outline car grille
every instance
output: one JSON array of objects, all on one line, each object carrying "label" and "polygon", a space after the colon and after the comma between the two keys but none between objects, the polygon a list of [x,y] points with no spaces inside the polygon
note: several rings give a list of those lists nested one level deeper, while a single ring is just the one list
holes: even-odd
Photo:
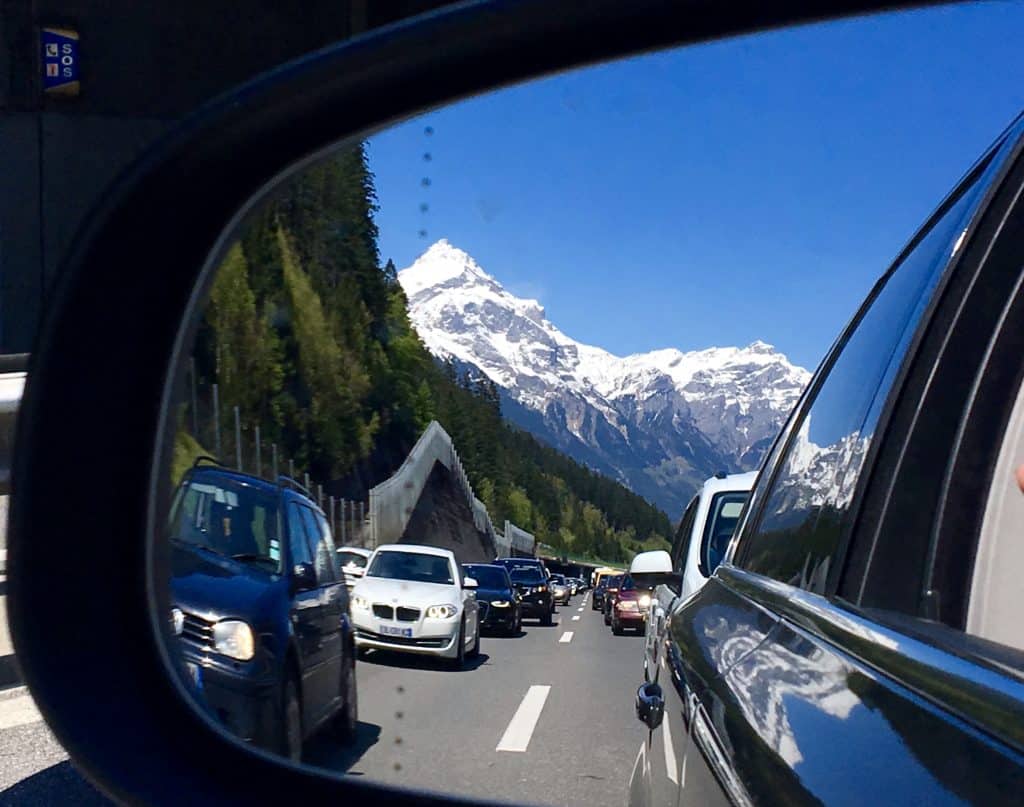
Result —
[{"label": "car grille", "polygon": [[374,604],[372,608],[374,615],[383,619],[394,619],[394,610],[391,605]]},{"label": "car grille", "polygon": [[212,636],[213,622],[204,619],[194,614],[185,613],[181,638],[201,647],[212,647]]},{"label": "car grille", "polygon": [[397,620],[407,622],[414,622],[419,620],[421,613],[420,609],[404,607],[398,607],[396,611]]},{"label": "car grille", "polygon": [[450,642],[450,638],[446,637],[426,637],[422,638],[412,637],[402,637],[389,635],[385,636],[373,632],[357,629],[356,634],[357,638],[366,639],[394,645],[436,648],[444,647]]}]

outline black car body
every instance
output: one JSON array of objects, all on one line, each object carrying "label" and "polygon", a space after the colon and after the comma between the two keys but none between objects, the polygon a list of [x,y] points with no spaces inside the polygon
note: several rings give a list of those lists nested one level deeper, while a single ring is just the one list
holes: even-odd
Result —
[{"label": "black car body", "polygon": [[500,630],[509,634],[517,634],[520,629],[522,614],[520,606],[521,596],[513,584],[506,566],[499,564],[463,564],[464,573],[477,581],[476,598],[479,611],[479,620],[482,628],[488,630]]},{"label": "black car body", "polygon": [[1021,158],[1024,126],[1019,120],[967,175],[885,274],[827,355],[766,457],[724,561],[700,590],[671,604],[653,642],[659,661],[637,695],[637,713],[650,731],[631,780],[631,804],[1006,804],[1019,802],[1024,791],[1024,640],[1019,629],[1021,458],[1024,441],[1024,262],[1024,162]]},{"label": "black car body", "polygon": [[593,590],[591,601],[592,610],[603,610],[604,599],[607,588],[608,577],[603,577]]},{"label": "black car body", "polygon": [[[295,489],[217,466],[203,465],[189,470],[179,486],[171,512],[169,534],[172,550],[172,622],[183,664],[197,701],[219,722],[241,739],[294,756],[301,751],[301,740],[328,719],[337,717],[343,731],[355,730],[355,658],[347,590],[335,560],[336,552],[324,514],[309,497]],[[292,697],[298,701],[298,723],[288,724]]]},{"label": "black car body", "polygon": [[539,619],[541,623],[547,625],[551,624],[555,606],[553,596],[545,576],[533,565],[513,566],[509,571],[512,582],[520,597],[520,606],[522,617]]},{"label": "black car body", "polygon": [[602,609],[605,625],[611,625],[611,610],[620,586],[621,586],[626,575],[613,575],[607,579],[606,587],[602,599]]}]

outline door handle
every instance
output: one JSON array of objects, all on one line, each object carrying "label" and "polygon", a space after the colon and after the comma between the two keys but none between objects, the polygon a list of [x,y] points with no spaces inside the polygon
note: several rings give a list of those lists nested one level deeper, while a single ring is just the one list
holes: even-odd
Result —
[{"label": "door handle", "polygon": [[657,683],[650,682],[642,685],[637,689],[636,704],[636,713],[639,720],[652,730],[656,729],[662,722],[665,704],[662,689]]}]

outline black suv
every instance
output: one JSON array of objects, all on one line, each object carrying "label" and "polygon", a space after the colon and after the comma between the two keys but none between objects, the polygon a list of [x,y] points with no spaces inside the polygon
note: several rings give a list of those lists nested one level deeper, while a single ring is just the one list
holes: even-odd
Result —
[{"label": "black suv", "polygon": [[505,559],[501,563],[508,569],[511,580],[521,598],[520,609],[523,617],[538,618],[543,625],[550,626],[553,622],[553,616],[555,608],[553,595],[542,567],[538,561],[529,559]]},{"label": "black suv", "polygon": [[355,733],[357,714],[355,656],[347,590],[336,565],[334,544],[325,515],[297,483],[284,478],[277,484],[200,460],[184,477],[175,494],[169,521],[169,538],[172,549],[172,626],[180,641],[181,662],[196,699],[214,719],[238,737],[298,760],[304,739],[330,719],[342,740]]}]

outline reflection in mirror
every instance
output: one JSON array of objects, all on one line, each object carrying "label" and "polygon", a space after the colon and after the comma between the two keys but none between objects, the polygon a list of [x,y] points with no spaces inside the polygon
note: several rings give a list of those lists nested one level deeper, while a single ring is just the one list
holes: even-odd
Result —
[{"label": "reflection in mirror", "polygon": [[[960,141],[920,156],[921,116],[946,121],[943,103],[919,97],[916,75],[964,48],[945,47],[980,10],[879,17],[659,54],[552,78],[454,105],[343,148],[282,184],[250,214],[222,255],[190,324],[184,362],[174,370],[173,451],[166,459],[174,489],[163,538],[170,546],[170,647],[194,704],[231,737],[297,761],[375,781],[515,802],[620,804],[639,791],[641,803],[672,803],[689,744],[665,669],[684,670],[686,647],[652,641],[651,628],[667,625],[686,559],[668,554],[685,508],[694,568],[714,572],[740,520],[747,491],[695,499],[705,482],[757,469],[821,357],[864,294],[933,201],[933,187],[897,205],[878,199],[878,186],[928,170],[937,188],[951,185],[977,147]],[[690,624],[694,676],[735,662],[763,640],[770,626],[731,603]],[[901,72],[864,56],[930,25],[930,47]],[[807,752],[773,711],[750,719],[786,765]],[[963,110],[996,131],[1015,111],[1008,105]],[[848,712],[857,701],[834,674],[822,693]],[[752,687],[786,693],[754,662],[743,670]],[[958,63],[963,86],[1001,71]],[[913,121],[897,113],[910,91],[925,108]],[[852,64],[865,88],[844,85]]]}]

